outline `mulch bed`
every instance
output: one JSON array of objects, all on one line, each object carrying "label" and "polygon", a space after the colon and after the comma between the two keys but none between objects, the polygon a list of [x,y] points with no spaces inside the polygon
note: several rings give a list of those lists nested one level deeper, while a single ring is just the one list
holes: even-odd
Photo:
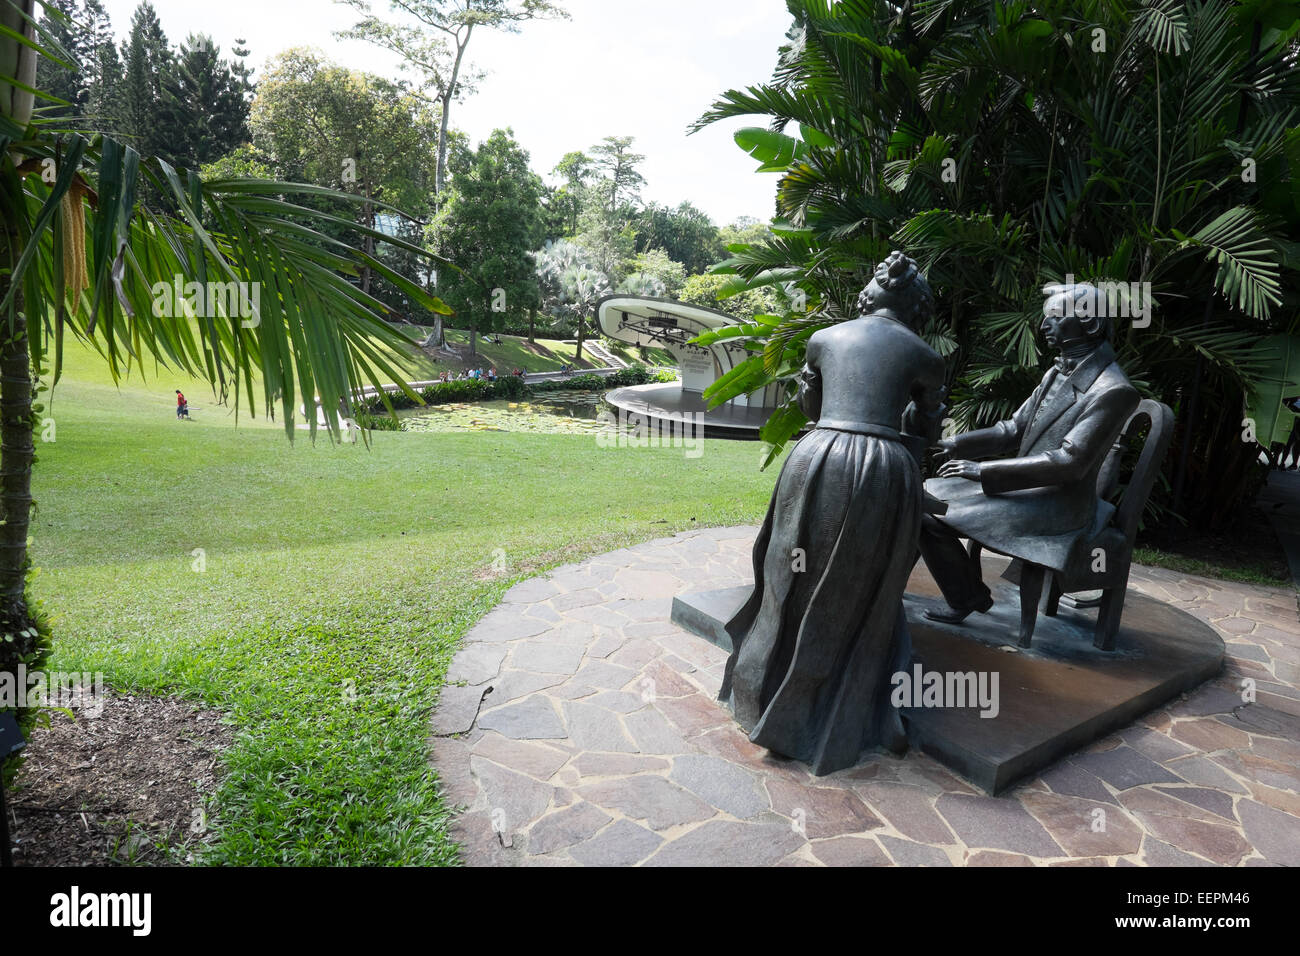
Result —
[{"label": "mulch bed", "polygon": [[219,714],[178,699],[107,691],[101,716],[93,718],[52,712],[50,725],[33,730],[25,761],[12,791],[7,794],[14,862],[18,866],[89,866],[185,864],[210,834],[206,803],[219,781],[221,751],[230,744],[232,733]]}]

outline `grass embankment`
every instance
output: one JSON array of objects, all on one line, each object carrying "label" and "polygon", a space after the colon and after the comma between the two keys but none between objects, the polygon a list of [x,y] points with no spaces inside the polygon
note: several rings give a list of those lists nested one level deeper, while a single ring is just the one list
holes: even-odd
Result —
[{"label": "grass embankment", "polygon": [[[230,864],[432,864],[456,859],[436,778],[427,761],[428,717],[459,639],[511,584],[547,566],[684,528],[758,521],[775,476],[756,472],[753,444],[708,441],[703,458],[689,459],[679,450],[600,448],[592,436],[375,433],[372,447],[289,441],[259,417],[236,429],[225,410],[203,408],[208,386],[168,373],[116,390],[94,357],[70,348],[64,379],[53,398],[56,442],[39,445],[33,526],[34,588],[56,619],[54,669],[104,672],[111,685],[128,690],[189,695],[227,713],[237,733],[213,813],[216,839],[204,860]],[[199,408],[192,423],[174,420],[172,391],[179,386]],[[509,566],[503,577],[490,570],[498,548]]]},{"label": "grass embankment", "polygon": [[[592,368],[603,364],[594,361],[585,344],[581,361],[576,361],[576,341],[538,338],[532,344],[524,337],[501,335],[498,343],[481,335],[477,336],[475,357],[469,354],[470,332],[450,329],[445,332],[447,341],[457,353],[455,358],[442,353],[429,353],[430,360],[436,369],[434,375],[449,370],[456,372],[471,368],[495,366],[500,374],[510,374],[514,368],[525,368],[530,373],[558,371],[566,365],[575,364],[580,368]],[[603,338],[600,343],[610,352],[628,363],[675,365],[675,360],[664,350],[649,348],[643,358],[640,349]],[[397,326],[401,331],[414,341],[420,341],[429,330],[414,326]]]}]

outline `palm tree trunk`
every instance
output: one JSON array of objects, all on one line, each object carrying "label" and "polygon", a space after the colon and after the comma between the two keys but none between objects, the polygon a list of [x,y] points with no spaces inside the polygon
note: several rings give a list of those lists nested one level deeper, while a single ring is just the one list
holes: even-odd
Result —
[{"label": "palm tree trunk", "polygon": [[[25,312],[20,288],[13,301],[13,320],[8,328],[0,327],[0,518],[0,617],[9,633],[28,626],[29,617],[25,600],[25,577],[31,502],[30,487],[33,456],[31,409],[32,383]],[[0,22],[11,34],[0,38],[0,69],[30,88],[36,83],[37,58],[34,49],[17,41],[16,35],[34,38],[35,0],[20,0],[0,6]],[[15,183],[15,194],[6,199],[17,207],[6,209],[2,244],[0,248],[0,300],[8,295],[11,275],[23,242],[15,218],[21,214],[21,191]],[[34,103],[34,94],[7,84],[0,91],[0,113],[21,128],[28,126]]]},{"label": "palm tree trunk", "polygon": [[[31,503],[31,472],[34,453],[32,422],[32,382],[26,319],[21,288],[15,295],[13,319],[0,333],[0,514],[4,518],[0,530],[0,618],[7,628],[26,628],[28,618],[25,597],[25,578]],[[5,231],[3,246],[0,250],[0,299],[8,294],[9,276],[19,248],[19,234],[11,223]]]},{"label": "palm tree trunk", "polygon": [[574,364],[575,368],[582,358],[582,352],[584,341],[584,318],[579,314],[577,322],[577,343]]},{"label": "palm tree trunk", "polygon": [[31,471],[34,452],[31,417],[32,385],[25,316],[20,311],[0,348],[0,506],[4,521],[0,529],[0,614],[10,623],[26,617],[24,590],[31,503]]},{"label": "palm tree trunk", "polygon": [[531,307],[529,313],[529,332],[527,341],[531,344],[535,344],[535,322],[537,310],[536,307]]}]

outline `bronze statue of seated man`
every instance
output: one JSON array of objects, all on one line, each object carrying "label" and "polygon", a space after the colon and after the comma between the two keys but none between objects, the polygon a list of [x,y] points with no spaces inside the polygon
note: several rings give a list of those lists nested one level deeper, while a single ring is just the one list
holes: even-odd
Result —
[{"label": "bronze statue of seated man", "polygon": [[993,604],[990,588],[983,582],[978,555],[964,550],[959,539],[966,537],[990,550],[1063,573],[1085,557],[1079,553],[1109,521],[1115,508],[1097,496],[1098,475],[1109,452],[1139,402],[1139,395],[1118,364],[1111,344],[1107,301],[1092,284],[1048,285],[1041,329],[1048,345],[1060,354],[1038,387],[1008,421],[939,441],[940,454],[947,459],[925,487],[928,494],[948,504],[947,513],[923,515],[919,549],[948,606],[924,612],[931,619],[957,624],[973,612],[986,612]]}]

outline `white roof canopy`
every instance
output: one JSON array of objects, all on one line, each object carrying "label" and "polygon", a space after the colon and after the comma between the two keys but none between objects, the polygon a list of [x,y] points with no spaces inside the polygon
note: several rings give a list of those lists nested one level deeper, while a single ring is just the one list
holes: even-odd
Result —
[{"label": "white roof canopy", "polygon": [[661,298],[630,295],[613,295],[603,298],[597,305],[597,316],[602,331],[611,338],[638,346],[659,347],[682,347],[691,339],[704,331],[738,323],[738,318],[718,310]]}]

